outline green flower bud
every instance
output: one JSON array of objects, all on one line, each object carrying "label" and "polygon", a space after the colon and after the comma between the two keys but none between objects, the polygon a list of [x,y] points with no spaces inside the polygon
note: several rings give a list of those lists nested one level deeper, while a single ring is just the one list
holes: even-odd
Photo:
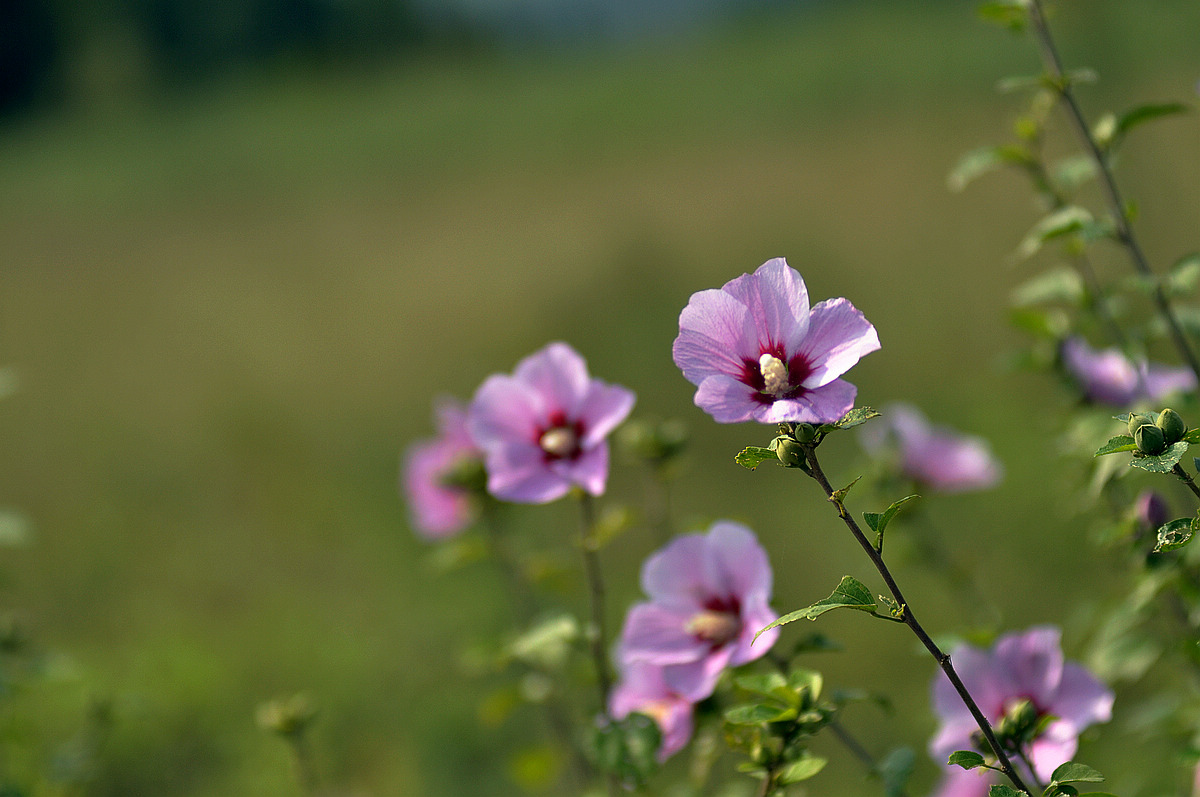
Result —
[{"label": "green flower bud", "polygon": [[804,446],[790,437],[780,435],[774,440],[772,445],[779,460],[785,467],[803,467],[806,460]]},{"label": "green flower bud", "polygon": [[1148,455],[1157,455],[1163,453],[1167,446],[1163,431],[1156,426],[1144,424],[1136,429],[1133,434],[1134,441],[1139,451]]},{"label": "green flower bud", "polygon": [[804,422],[797,424],[793,433],[796,440],[802,443],[812,443],[816,438],[816,429],[812,424]]},{"label": "green flower bud", "polygon": [[1156,420],[1156,426],[1162,431],[1166,445],[1171,445],[1181,440],[1187,431],[1187,427],[1180,415],[1172,409],[1166,408],[1161,411]]},{"label": "green flower bud", "polygon": [[1138,427],[1146,424],[1155,425],[1157,418],[1153,413],[1136,413],[1130,412],[1127,428],[1129,435],[1133,435]]}]

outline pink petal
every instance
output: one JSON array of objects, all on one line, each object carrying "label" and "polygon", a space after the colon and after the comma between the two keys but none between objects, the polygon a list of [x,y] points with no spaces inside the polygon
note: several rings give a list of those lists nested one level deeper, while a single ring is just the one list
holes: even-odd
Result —
[{"label": "pink petal", "polygon": [[807,391],[797,399],[779,399],[768,405],[758,404],[753,419],[761,423],[804,422],[819,424],[834,422],[841,419],[854,405],[857,388],[849,382],[838,379],[818,388]]},{"label": "pink petal", "polygon": [[1054,769],[1072,759],[1077,749],[1077,731],[1066,723],[1052,722],[1039,737],[1032,742],[1029,749],[1029,755],[1039,780],[1049,782]]},{"label": "pink petal", "polygon": [[1187,367],[1172,367],[1151,363],[1147,368],[1144,381],[1148,400],[1156,402],[1162,400],[1173,393],[1186,393],[1195,390],[1197,386],[1196,375]]},{"label": "pink petal", "polygon": [[607,443],[602,442],[581,453],[575,460],[557,460],[549,463],[548,468],[566,481],[579,486],[594,496],[602,495],[605,491],[608,472],[609,451]]},{"label": "pink petal", "polygon": [[[985,797],[988,793],[992,780],[988,770],[978,769],[966,770],[956,766],[947,769],[944,777],[934,793],[935,797]],[[945,756],[940,763],[945,764]]]},{"label": "pink petal", "polygon": [[412,445],[406,456],[402,479],[408,502],[412,526],[418,533],[429,539],[444,539],[462,530],[472,521],[474,513],[470,498],[461,490],[441,485],[441,479],[465,453],[463,447],[452,441],[438,439]]},{"label": "pink petal", "polygon": [[584,434],[581,443],[584,448],[594,446],[602,441],[627,417],[635,403],[636,397],[633,392],[621,386],[606,384],[597,380],[592,380],[582,400],[579,404],[574,419],[583,422]]},{"label": "pink petal", "polygon": [[809,329],[809,301],[806,286],[799,273],[789,267],[784,258],[776,258],[766,262],[751,275],[743,275],[727,283],[721,290],[737,298],[749,311],[749,318],[753,320],[753,334],[760,351],[782,344],[786,352],[794,351]]},{"label": "pink petal", "polygon": [[768,605],[766,596],[754,596],[743,604],[741,613],[742,629],[737,640],[733,641],[730,662],[730,666],[738,666],[761,657],[771,649],[779,637],[781,629],[776,627],[764,632],[755,639],[757,633],[779,617]]},{"label": "pink petal", "polygon": [[691,616],[689,612],[682,612],[654,603],[640,603],[634,605],[627,614],[621,637],[620,645],[623,657],[628,661],[643,662],[660,666],[693,662],[704,656],[710,646],[686,632],[686,625]]},{"label": "pink petal", "polygon": [[1029,629],[1023,633],[1002,636],[996,643],[993,650],[993,660],[996,667],[1011,679],[1013,685],[1012,694],[1028,695],[1041,706],[1048,706],[1056,694],[1063,674],[1064,660],[1061,648],[1060,631],[1051,625]]},{"label": "pink petal", "polygon": [[679,320],[680,333],[673,343],[672,353],[675,364],[682,370],[686,379],[698,386],[707,378],[717,374],[736,377],[743,373],[742,357],[758,358],[757,340],[745,337],[748,315],[746,305],[724,291],[712,289],[695,293],[681,313]]},{"label": "pink petal", "polygon": [[720,521],[713,524],[706,538],[704,565],[706,575],[705,579],[714,595],[735,596],[744,601],[748,596],[756,596],[762,599],[768,598],[772,590],[772,573],[767,554],[751,531],[743,525],[728,521]]},{"label": "pink petal", "polygon": [[542,397],[546,414],[561,410],[571,418],[587,392],[589,376],[584,359],[567,344],[556,342],[525,358],[517,366],[513,375],[515,379],[525,384]]},{"label": "pink petal", "polygon": [[804,354],[812,370],[803,383],[805,387],[816,388],[827,384],[843,374],[856,364],[863,356],[881,348],[875,329],[849,301],[843,298],[824,300],[812,307],[808,332],[799,348],[799,353]]},{"label": "pink petal", "polygon": [[1114,694],[1102,683],[1081,666],[1073,663],[1066,663],[1063,668],[1058,692],[1047,708],[1048,712],[1057,716],[1079,731],[1095,723],[1107,721],[1111,719]]},{"label": "pink petal", "polygon": [[772,405],[764,405],[756,400],[757,391],[729,376],[719,374],[706,377],[699,385],[694,397],[694,403],[713,417],[717,423],[734,423],[748,421],[752,419],[767,423],[776,421],[760,421],[759,414],[768,411]]},{"label": "pink petal", "polygon": [[544,419],[543,403],[539,395],[524,384],[506,375],[494,375],[487,378],[477,390],[468,412],[468,428],[472,437],[481,448],[486,449],[518,440],[533,444],[537,441],[539,425]]},{"label": "pink petal", "polygon": [[710,596],[706,575],[707,541],[705,535],[694,533],[675,537],[666,546],[650,556],[643,565],[641,575],[641,585],[644,592],[656,603],[672,607],[689,615],[701,609]]},{"label": "pink petal", "polygon": [[687,663],[664,666],[663,677],[669,688],[687,700],[694,703],[709,697],[712,693],[721,674],[728,665],[733,650],[728,645],[711,651],[700,659]]},{"label": "pink petal", "polygon": [[570,480],[546,467],[543,453],[537,446],[513,444],[492,448],[486,451],[485,463],[488,474],[488,491],[497,498],[518,503],[545,503],[558,499],[567,493],[572,485]]}]

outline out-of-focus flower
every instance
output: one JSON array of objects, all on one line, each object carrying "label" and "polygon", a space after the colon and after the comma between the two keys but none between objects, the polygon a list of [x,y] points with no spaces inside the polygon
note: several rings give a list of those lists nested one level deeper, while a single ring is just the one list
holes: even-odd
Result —
[{"label": "out-of-focus flower", "polygon": [[1145,361],[1131,361],[1115,347],[1099,351],[1090,348],[1082,338],[1076,336],[1064,340],[1060,348],[1063,365],[1090,401],[1122,408],[1140,401],[1156,402],[1173,393],[1192,391],[1197,387],[1196,376],[1189,368],[1173,367]]},{"label": "out-of-focus flower", "polygon": [[720,423],[751,421],[762,423],[794,422],[827,423],[838,420],[853,407],[857,388],[839,377],[867,354],[880,348],[876,330],[845,298],[827,300],[810,307],[804,279],[781,258],[777,258],[725,284],[720,290],[712,289],[694,293],[679,317],[680,332],[673,345],[673,360],[687,379],[698,387],[693,402]]},{"label": "out-of-focus flower", "polygon": [[902,475],[933,491],[947,493],[985,489],[995,485],[1002,478],[1003,468],[993,455],[987,442],[979,437],[962,435],[946,427],[931,425],[919,410],[907,404],[894,404],[882,410],[883,419],[861,427],[860,441],[868,453],[879,455],[893,450],[898,459],[897,466]]},{"label": "out-of-focus flower", "polygon": [[657,754],[659,761],[664,761],[685,746],[690,739],[693,731],[693,704],[670,689],[664,681],[661,667],[640,661],[631,661],[618,649],[617,660],[621,678],[610,693],[609,710],[612,717],[619,720],[634,712],[650,716],[658,726],[662,735],[662,742]]},{"label": "out-of-focus flower", "polygon": [[[961,645],[951,655],[963,683],[994,728],[1026,701],[1036,713],[1032,726],[1042,717],[1054,717],[1024,749],[1041,782],[1049,782],[1054,769],[1074,756],[1080,732],[1094,723],[1107,721],[1111,716],[1114,694],[1080,665],[1064,661],[1058,628],[1046,626],[1001,636],[989,651]],[[973,740],[979,727],[946,676],[939,671],[933,685],[933,704],[942,724],[929,746],[931,756],[942,766],[953,751],[976,749]],[[938,797],[974,797],[987,794],[990,770],[965,771],[957,767],[947,767],[947,775],[937,793]],[[1018,760],[1011,759],[1027,778],[1029,774]],[[986,747],[978,751],[991,756]]]},{"label": "out-of-focus flower", "polygon": [[1139,529],[1146,533],[1153,532],[1170,520],[1170,508],[1165,498],[1155,490],[1145,490],[1138,495],[1134,503],[1134,517]]},{"label": "out-of-focus flower", "polygon": [[734,522],[719,521],[707,532],[679,536],[645,562],[641,575],[642,588],[651,600],[633,606],[627,615],[620,642],[623,659],[661,667],[663,682],[669,690],[692,703],[710,696],[723,670],[755,659],[765,654],[778,638],[778,627],[762,634],[752,645],[755,634],[778,617],[769,606],[773,576],[766,553],[749,529]]},{"label": "out-of-focus flower", "polygon": [[560,498],[576,485],[596,496],[604,492],[608,473],[609,450],[606,437],[630,413],[636,396],[626,388],[590,378],[584,359],[565,343],[552,343],[521,361],[512,375],[492,375],[478,388],[469,410],[468,427],[474,440],[484,452],[488,476],[487,490],[497,498],[520,503],[544,503]]},{"label": "out-of-focus flower", "polygon": [[460,532],[474,521],[477,509],[470,487],[461,481],[473,467],[481,468],[482,453],[472,440],[467,428],[466,411],[461,403],[451,399],[441,399],[435,407],[435,420],[438,431],[438,437],[413,444],[407,451],[402,476],[402,484],[408,499],[412,526],[420,534],[430,539],[447,538]]}]

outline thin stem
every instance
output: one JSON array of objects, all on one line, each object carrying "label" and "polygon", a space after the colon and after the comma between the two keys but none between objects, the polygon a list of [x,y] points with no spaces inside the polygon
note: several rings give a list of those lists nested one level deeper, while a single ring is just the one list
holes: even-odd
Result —
[{"label": "thin stem", "polygon": [[292,752],[293,765],[299,785],[303,794],[309,797],[316,797],[319,793],[319,784],[308,743],[302,731],[298,733],[288,734],[286,737]]},{"label": "thin stem", "polygon": [[[831,720],[827,726],[849,752],[863,764],[872,775],[881,775],[880,766],[870,752],[847,730],[835,720]],[[894,793],[899,797],[907,797],[907,792],[902,789]]]},{"label": "thin stem", "polygon": [[1172,473],[1176,475],[1180,480],[1184,482],[1196,497],[1200,500],[1200,487],[1198,487],[1192,477],[1180,464],[1176,463],[1172,469]]},{"label": "thin stem", "polygon": [[[582,491],[580,495],[581,518],[579,543],[583,558],[585,573],[588,581],[592,631],[589,635],[590,649],[597,681],[601,713],[609,720],[608,701],[612,680],[607,656],[608,638],[605,610],[605,591],[598,551],[598,542],[595,536],[595,510],[592,496]],[[616,774],[609,774],[606,779],[609,797],[617,797],[621,792],[621,784]]]},{"label": "thin stem", "polygon": [[988,744],[1001,766],[1001,770],[1017,788],[1027,793],[1033,794],[1025,785],[997,739],[990,724],[961,680],[952,664],[950,656],[941,650],[917,620],[912,610],[882,557],[846,509],[840,497],[836,495],[818,462],[814,446],[807,444],[804,448],[809,474],[821,487],[830,501],[835,505],[839,516],[868,556],[885,583],[892,596],[903,612],[903,620],[938,663],[976,722]]},{"label": "thin stem", "polygon": [[[1043,11],[1041,0],[1029,0],[1029,15],[1043,63],[1066,109],[1067,114],[1081,144],[1097,167],[1101,187],[1115,226],[1116,239],[1127,250],[1135,270],[1143,276],[1153,278],[1155,275],[1142,248],[1129,223],[1124,203],[1107,159],[1094,138],[1066,77]],[[1153,294],[1154,301],[1179,354],[1200,380],[1200,361],[1194,353],[1175,316],[1164,288],[1155,279]]]}]

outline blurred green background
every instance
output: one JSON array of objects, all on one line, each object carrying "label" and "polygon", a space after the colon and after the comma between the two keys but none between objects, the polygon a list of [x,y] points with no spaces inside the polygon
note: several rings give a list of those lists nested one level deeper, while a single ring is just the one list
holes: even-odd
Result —
[{"label": "blurred green background", "polygon": [[[150,78],[144,51],[114,29],[65,61],[46,100],[11,111],[0,127],[0,362],[15,367],[20,389],[0,405],[0,501],[32,519],[30,544],[2,551],[0,590],[47,664],[48,678],[13,694],[3,729],[28,755],[9,767],[45,766],[82,727],[90,698],[110,700],[113,727],[81,795],[294,795],[286,749],[254,727],[257,703],[306,689],[322,708],[313,736],[317,770],[334,793],[358,795],[516,795],[511,760],[539,739],[533,713],[492,728],[478,721],[479,702],[495,684],[463,667],[464,651],[508,622],[499,579],[483,564],[439,574],[427,544],[413,537],[396,485],[400,451],[431,432],[431,399],[442,393],[467,399],[481,380],[554,339],[572,343],[596,375],[637,391],[636,415],[683,418],[693,433],[692,459],[675,486],[675,509],[685,531],[722,516],[749,522],[772,553],[781,611],[823,598],[845,573],[870,581],[868,566],[813,487],[776,468],[748,474],[731,462],[739,447],[767,442],[762,429],[711,424],[669,358],[679,312],[689,297],[782,255],[804,275],[814,299],[847,295],[877,326],[884,347],[852,371],[862,404],[915,401],[938,420],[991,438],[1009,474],[993,493],[927,501],[926,512],[1014,630],[1045,621],[1063,624],[1069,654],[1078,655],[1089,624],[1083,603],[1112,593],[1116,565],[1095,552],[1052,476],[1054,437],[1070,398],[1053,380],[1003,367],[1022,339],[1005,324],[1008,291],[1035,270],[1007,257],[1039,213],[1021,179],[1000,174],[954,196],[944,179],[962,151],[1004,138],[1021,100],[994,92],[997,78],[1038,71],[1032,44],[977,21],[972,2],[771,4],[737,17],[643,37],[524,43],[453,26],[412,46],[366,48],[366,55],[244,59],[183,85]],[[1200,5],[1186,0],[1150,2],[1063,2],[1054,20],[1068,64],[1096,68],[1102,80],[1080,92],[1090,114],[1153,100],[1192,99],[1200,68]],[[923,748],[936,723],[926,700],[934,668],[900,629],[834,613],[820,623],[846,650],[811,659],[833,686],[888,692],[894,711],[856,705],[845,720],[873,751],[906,742],[919,750],[913,794],[925,793],[937,775]],[[1197,119],[1191,116],[1138,131],[1120,168],[1153,261],[1163,265],[1195,245],[1200,194]],[[1112,792],[1167,794],[1187,778],[1168,751],[1150,750],[1120,714],[1109,735],[1080,754],[1114,776]],[[971,619],[935,575],[911,560],[900,571],[914,607],[935,633],[963,631]],[[614,626],[637,594],[636,571],[655,541],[636,530],[604,553]],[[880,794],[832,739],[818,741],[833,764],[808,786],[811,794]],[[851,435],[826,446],[835,481],[847,482],[865,466]],[[575,530],[568,506],[530,512],[531,522]],[[611,493],[636,496],[641,472],[614,471]]]}]

